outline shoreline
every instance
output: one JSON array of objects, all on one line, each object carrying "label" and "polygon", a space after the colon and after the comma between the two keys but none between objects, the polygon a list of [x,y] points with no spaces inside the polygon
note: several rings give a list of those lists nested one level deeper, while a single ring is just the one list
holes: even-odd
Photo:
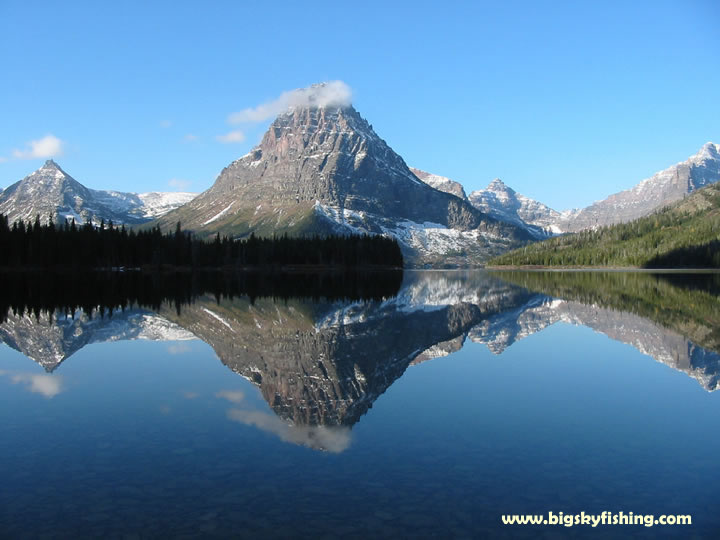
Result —
[{"label": "shoreline", "polygon": [[485,270],[496,271],[515,271],[538,272],[548,271],[555,272],[622,272],[645,273],[720,273],[720,268],[697,268],[691,267],[657,268],[627,267],[577,266],[555,266],[523,265],[513,266],[507,265],[485,266]]}]

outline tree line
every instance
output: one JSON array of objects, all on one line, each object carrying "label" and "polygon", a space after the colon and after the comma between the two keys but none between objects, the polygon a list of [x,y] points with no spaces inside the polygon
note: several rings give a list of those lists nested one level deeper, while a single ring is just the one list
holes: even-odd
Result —
[{"label": "tree line", "polygon": [[396,239],[370,235],[291,237],[258,238],[253,235],[246,239],[236,240],[218,234],[210,241],[199,239],[188,231],[183,231],[179,222],[174,233],[163,234],[159,227],[143,230],[128,229],[103,222],[97,227],[87,223],[78,227],[74,221],[56,226],[51,218],[44,226],[37,215],[34,223],[18,221],[9,226],[8,217],[0,214],[0,268],[53,267],[76,269],[163,267],[167,266],[197,268],[285,266],[360,267],[364,266],[403,267],[403,257]]}]

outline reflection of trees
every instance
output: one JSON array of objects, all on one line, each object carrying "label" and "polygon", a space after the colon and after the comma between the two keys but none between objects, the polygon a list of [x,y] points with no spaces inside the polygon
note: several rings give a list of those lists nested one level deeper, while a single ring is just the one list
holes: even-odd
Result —
[{"label": "reflection of trees", "polygon": [[628,272],[543,272],[499,271],[492,274],[504,280],[550,296],[637,314],[674,331],[706,349],[720,352],[720,303],[718,297],[720,289],[720,274],[710,273],[691,274]]},{"label": "reflection of trees", "polygon": [[70,314],[79,309],[90,315],[97,312],[102,317],[108,312],[136,306],[158,311],[163,303],[172,302],[179,313],[182,306],[191,303],[201,295],[210,294],[217,299],[247,296],[253,301],[258,297],[271,297],[281,299],[300,298],[339,300],[385,299],[396,295],[402,282],[402,271],[381,272],[383,271],[323,272],[286,274],[261,272],[240,272],[234,273],[212,272],[199,273],[91,272],[78,274],[13,272],[2,274],[2,292],[0,296],[0,323],[4,321],[9,311],[21,315],[29,311],[38,318],[41,312],[50,313],[60,312]]}]

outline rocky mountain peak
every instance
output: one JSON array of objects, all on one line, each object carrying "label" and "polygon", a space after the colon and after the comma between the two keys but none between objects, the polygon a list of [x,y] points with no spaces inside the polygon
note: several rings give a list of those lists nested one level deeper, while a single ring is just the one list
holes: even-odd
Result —
[{"label": "rocky mountain peak", "polygon": [[329,88],[327,92],[314,92],[315,101],[293,97],[294,102],[272,122],[259,145],[223,170],[211,188],[183,208],[164,216],[159,222],[162,228],[171,229],[178,220],[198,234],[208,236],[218,232],[240,238],[247,236],[368,233],[394,236],[399,240],[407,261],[414,265],[457,264],[457,258],[449,262],[448,254],[457,254],[465,264],[481,262],[491,252],[504,250],[529,239],[525,231],[513,224],[501,223],[479,211],[462,198],[435,189],[420,180],[349,102],[341,87]]},{"label": "rocky mountain peak", "polygon": [[265,134],[258,148],[265,154],[275,155],[282,158],[292,153],[307,153],[311,156],[320,153],[330,153],[338,149],[337,145],[352,139],[353,145],[346,150],[350,152],[359,150],[358,144],[366,144],[370,141],[381,144],[385,144],[375,133],[369,123],[366,122],[352,106],[330,106],[294,107],[278,116]]},{"label": "rocky mountain peak", "polygon": [[139,194],[89,189],[76,180],[62,169],[54,160],[49,159],[38,169],[4,190],[0,190],[0,214],[6,215],[10,223],[17,221],[29,222],[40,216],[41,223],[47,223],[51,217],[56,224],[74,220],[79,225],[87,222],[98,224],[103,220],[107,222],[135,224],[146,222],[180,206],[194,197],[192,193],[155,193]]},{"label": "rocky mountain peak", "polygon": [[504,192],[510,194],[514,194],[516,193],[513,189],[508,186],[499,178],[495,178],[488,186],[487,189],[488,191],[499,192]]},{"label": "rocky mountain peak", "polygon": [[694,157],[700,160],[705,160],[709,159],[716,160],[720,160],[720,144],[716,144],[712,142],[706,142],[702,147],[698,153]]}]

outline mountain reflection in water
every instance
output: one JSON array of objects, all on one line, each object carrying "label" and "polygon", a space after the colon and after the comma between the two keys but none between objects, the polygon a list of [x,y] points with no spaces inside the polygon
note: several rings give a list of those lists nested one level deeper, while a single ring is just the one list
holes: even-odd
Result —
[{"label": "mountain reflection in water", "polygon": [[61,363],[90,343],[134,339],[162,341],[199,339],[211,346],[222,363],[257,386],[275,415],[243,408],[242,395],[221,392],[216,396],[229,402],[227,419],[271,433],[284,441],[341,453],[350,444],[350,429],[410,366],[460,350],[467,339],[485,345],[495,354],[557,322],[590,327],[696,379],[709,392],[720,386],[720,349],[717,274],[661,275],[638,273],[550,273],[459,271],[372,275],[369,279],[343,276],[294,276],[276,280],[261,276],[200,278],[188,275],[165,278],[129,274],[113,282],[96,275],[89,284],[62,285],[52,280],[39,284],[20,277],[0,304],[0,340],[44,367],[51,375],[2,374],[49,398],[61,391]]}]

